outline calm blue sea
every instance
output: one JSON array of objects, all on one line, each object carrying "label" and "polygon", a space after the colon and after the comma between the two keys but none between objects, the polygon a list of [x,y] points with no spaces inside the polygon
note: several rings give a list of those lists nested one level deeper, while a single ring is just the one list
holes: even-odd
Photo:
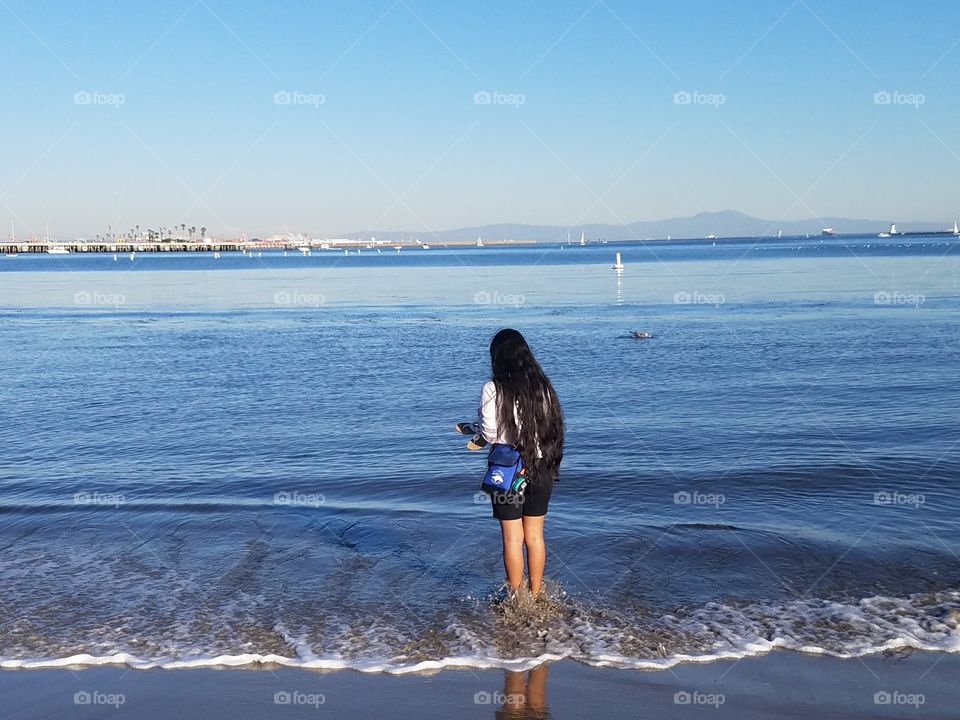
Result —
[{"label": "calm blue sea", "polygon": [[[960,652],[960,380],[960,242],[954,237],[566,245],[299,253],[0,257],[0,667],[118,662],[138,667],[276,662],[317,667],[402,671],[450,666],[521,667],[540,659],[570,657],[590,664],[640,668],[759,653],[777,647],[847,656],[904,647]],[[560,394],[568,424],[567,451],[547,522],[550,610],[534,617],[506,616],[494,606],[502,573],[497,523],[477,491],[484,455],[467,451],[452,425],[473,417],[488,370],[487,342],[505,325],[523,331]],[[630,339],[632,329],[653,333],[651,340]],[[627,269],[611,270],[618,251]]]}]

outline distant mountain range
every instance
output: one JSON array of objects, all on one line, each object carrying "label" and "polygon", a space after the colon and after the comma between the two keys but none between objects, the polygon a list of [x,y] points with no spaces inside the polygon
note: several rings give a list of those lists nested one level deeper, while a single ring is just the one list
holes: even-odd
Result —
[{"label": "distant mountain range", "polygon": [[702,238],[712,235],[719,237],[774,237],[780,231],[786,236],[819,235],[824,228],[831,227],[839,234],[876,233],[887,231],[892,222],[896,222],[900,231],[940,231],[952,226],[953,222],[905,222],[897,220],[856,219],[833,217],[806,220],[776,221],[752,217],[736,211],[726,210],[717,212],[702,212],[692,216],[653,221],[638,221],[626,225],[604,224],[588,224],[569,227],[559,226],[512,224],[497,224],[435,231],[413,232],[370,230],[349,233],[344,237],[353,239],[374,237],[391,242],[418,238],[426,242],[438,242],[472,240],[479,237],[490,240],[512,239],[551,242],[566,240],[568,233],[572,241],[578,241],[582,232],[590,240],[604,239],[612,241],[675,238]]}]

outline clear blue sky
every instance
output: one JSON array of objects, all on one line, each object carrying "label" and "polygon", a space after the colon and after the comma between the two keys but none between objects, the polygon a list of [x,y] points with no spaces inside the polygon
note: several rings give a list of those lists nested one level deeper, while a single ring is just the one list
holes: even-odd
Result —
[{"label": "clear blue sky", "polygon": [[[42,232],[47,218],[60,236],[95,234],[120,215],[122,228],[185,222],[226,234],[306,230],[320,237],[369,228],[417,231],[499,222],[571,225],[582,222],[629,222],[731,208],[770,219],[841,216],[951,221],[960,214],[960,4],[950,0],[856,2],[772,0],[762,2],[575,0],[532,3],[435,0],[245,3],[214,0],[37,2],[0,0],[0,55],[3,67],[0,172],[0,218],[15,222],[18,234]],[[499,93],[490,104],[474,103],[477,92]],[[875,92],[903,93],[876,105]],[[674,100],[682,92],[697,93],[687,105]]]}]

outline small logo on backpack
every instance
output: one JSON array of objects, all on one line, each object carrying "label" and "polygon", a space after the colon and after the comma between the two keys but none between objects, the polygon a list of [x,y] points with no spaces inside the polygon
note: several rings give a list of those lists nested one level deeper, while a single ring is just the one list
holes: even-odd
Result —
[{"label": "small logo on backpack", "polygon": [[504,477],[501,471],[495,471],[491,473],[491,481],[497,485],[502,485],[504,482]]}]

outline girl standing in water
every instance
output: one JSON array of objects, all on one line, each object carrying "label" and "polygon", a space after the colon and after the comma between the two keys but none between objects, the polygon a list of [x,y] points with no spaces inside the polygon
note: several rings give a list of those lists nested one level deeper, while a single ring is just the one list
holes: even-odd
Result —
[{"label": "girl standing in water", "polygon": [[479,414],[479,432],[487,442],[510,444],[517,448],[523,458],[528,484],[519,495],[491,494],[493,514],[500,522],[503,546],[503,560],[509,586],[516,591],[522,582],[524,565],[523,548],[526,547],[530,591],[535,595],[541,591],[546,556],[543,529],[549,501],[563,455],[564,441],[564,422],[558,396],[521,333],[512,329],[503,329],[495,335],[490,346],[492,379],[483,386]]}]

